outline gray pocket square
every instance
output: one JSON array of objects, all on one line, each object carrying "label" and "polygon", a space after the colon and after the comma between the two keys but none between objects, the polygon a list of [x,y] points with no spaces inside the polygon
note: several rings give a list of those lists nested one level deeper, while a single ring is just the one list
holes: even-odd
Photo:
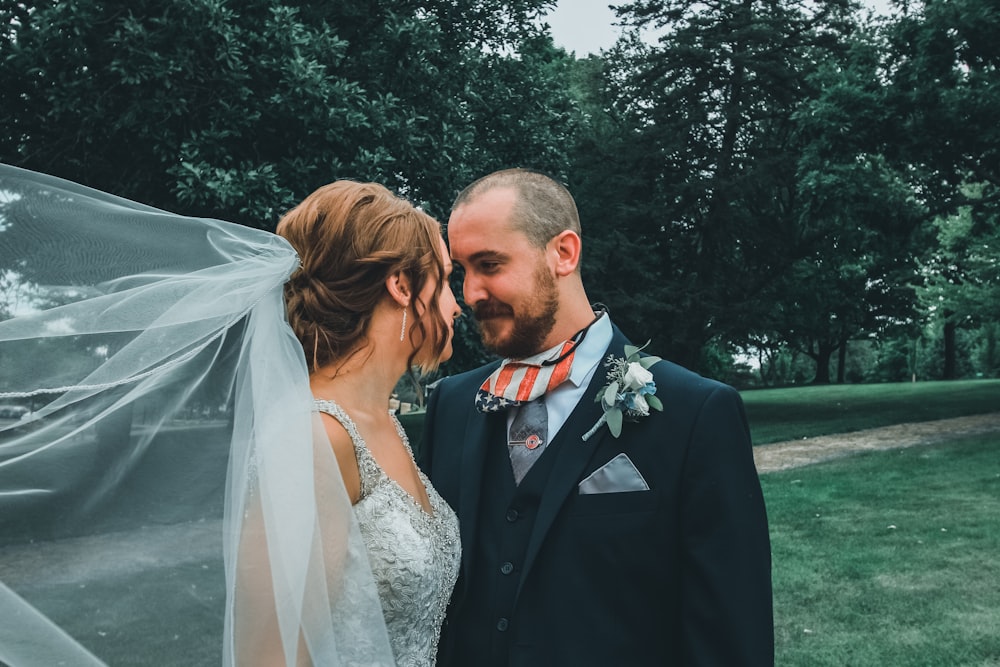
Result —
[{"label": "gray pocket square", "polygon": [[649,486],[626,454],[620,453],[606,464],[595,471],[578,484],[579,494],[597,494],[642,491],[649,491]]}]

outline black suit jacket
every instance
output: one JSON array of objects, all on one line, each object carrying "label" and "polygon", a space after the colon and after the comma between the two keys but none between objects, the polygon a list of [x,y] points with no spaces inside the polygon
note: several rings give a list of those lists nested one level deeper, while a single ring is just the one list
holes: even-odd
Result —
[{"label": "black suit jacket", "polygon": [[[605,426],[585,442],[581,437],[603,414],[593,397],[608,380],[601,365],[578,405],[555,438],[561,439],[527,547],[510,630],[509,664],[538,667],[566,666],[773,665],[773,631],[770,552],[765,508],[752,455],[747,422],[740,397],[734,389],[662,360],[651,368],[664,410],[625,424],[618,439]],[[487,423],[498,424],[474,409],[475,392],[496,364],[443,380],[429,399],[420,465],[459,516],[463,548],[462,568],[441,642],[439,667],[464,667],[449,662],[449,645],[464,631],[469,609],[483,603],[468,596],[466,582],[474,570],[480,483],[484,474],[510,474],[510,470],[484,470]],[[625,453],[648,483],[650,491],[579,495],[578,483],[620,453]],[[608,353],[624,357],[625,337],[616,328]]]}]

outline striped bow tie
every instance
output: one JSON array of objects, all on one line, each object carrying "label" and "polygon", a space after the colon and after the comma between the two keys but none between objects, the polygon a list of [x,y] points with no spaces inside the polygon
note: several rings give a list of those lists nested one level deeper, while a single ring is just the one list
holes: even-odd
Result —
[{"label": "striped bow tie", "polygon": [[572,362],[581,337],[576,340],[569,340],[534,356],[517,360],[504,360],[501,364],[483,383],[476,395],[476,408],[481,412],[488,413],[495,412],[531,401],[545,394],[561,384],[569,378]]}]

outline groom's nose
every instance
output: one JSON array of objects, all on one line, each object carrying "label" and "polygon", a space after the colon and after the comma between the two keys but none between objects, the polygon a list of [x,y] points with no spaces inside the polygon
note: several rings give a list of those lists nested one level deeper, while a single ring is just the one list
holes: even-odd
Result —
[{"label": "groom's nose", "polygon": [[484,282],[471,271],[466,271],[463,282],[463,294],[464,300],[467,305],[472,306],[481,301],[488,299],[488,293],[484,286]]}]

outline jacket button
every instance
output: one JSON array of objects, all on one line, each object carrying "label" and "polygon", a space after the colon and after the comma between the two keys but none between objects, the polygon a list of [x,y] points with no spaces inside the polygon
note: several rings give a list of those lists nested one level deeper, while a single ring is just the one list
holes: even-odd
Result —
[{"label": "jacket button", "polygon": [[497,630],[501,632],[505,632],[509,627],[509,623],[508,619],[504,618],[500,618],[496,625]]},{"label": "jacket button", "polygon": [[505,518],[509,522],[515,522],[519,517],[519,513],[517,509],[512,508],[507,510]]},{"label": "jacket button", "polygon": [[514,570],[514,565],[510,562],[504,562],[500,568],[500,572],[504,575],[510,575]]}]

